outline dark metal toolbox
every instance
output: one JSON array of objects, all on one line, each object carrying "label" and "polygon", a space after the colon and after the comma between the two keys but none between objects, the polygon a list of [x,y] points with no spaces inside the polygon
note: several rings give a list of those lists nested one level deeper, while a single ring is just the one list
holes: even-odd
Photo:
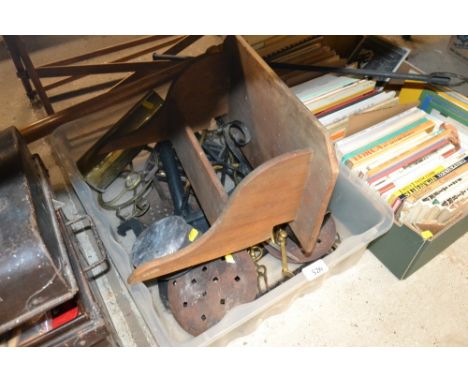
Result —
[{"label": "dark metal toolbox", "polygon": [[[80,229],[93,228],[93,223],[88,218],[88,226],[80,218],[68,223],[53,199],[46,171],[39,157],[31,154],[16,128],[10,128],[0,133],[0,334],[4,338],[13,338],[23,331],[32,320],[39,322],[53,309],[65,303],[73,302],[79,312],[74,319],[41,334],[22,341],[20,345],[39,346],[86,346],[110,343],[109,332],[105,321],[89,285],[87,272],[94,266],[81,266],[78,256],[79,252],[72,225],[80,222]],[[104,254],[101,261],[94,265],[102,264],[105,260]]]},{"label": "dark metal toolbox", "polygon": [[73,297],[77,291],[77,285],[70,266],[55,214],[48,184],[36,160],[34,160],[17,130],[12,127],[0,133],[0,296],[0,334],[13,328],[33,317],[48,310]]}]

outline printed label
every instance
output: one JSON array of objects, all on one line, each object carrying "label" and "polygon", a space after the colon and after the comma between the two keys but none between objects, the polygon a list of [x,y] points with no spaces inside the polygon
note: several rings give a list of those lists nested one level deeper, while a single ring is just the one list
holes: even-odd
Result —
[{"label": "printed label", "polygon": [[324,261],[320,259],[316,261],[308,266],[302,269],[302,273],[303,273],[307,280],[311,281],[317,278],[328,271],[328,267]]}]

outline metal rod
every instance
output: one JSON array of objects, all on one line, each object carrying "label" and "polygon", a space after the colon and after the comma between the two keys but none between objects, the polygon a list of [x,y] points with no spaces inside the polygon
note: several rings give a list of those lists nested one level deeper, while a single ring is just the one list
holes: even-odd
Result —
[{"label": "metal rod", "polygon": [[414,80],[439,85],[446,86],[451,85],[451,73],[435,73],[427,75],[398,73],[390,72],[383,72],[374,70],[362,69],[342,68],[325,66],[305,65],[274,62],[268,61],[268,64],[275,69],[280,69],[326,73],[331,73],[347,74],[383,78],[383,79],[388,78],[406,80]]},{"label": "metal rod", "polygon": [[184,198],[184,190],[175,156],[175,151],[169,141],[164,141],[157,144],[156,148],[157,148],[164,171],[165,172],[168,185],[174,207],[174,214],[177,215],[182,216],[184,212],[183,210]]}]

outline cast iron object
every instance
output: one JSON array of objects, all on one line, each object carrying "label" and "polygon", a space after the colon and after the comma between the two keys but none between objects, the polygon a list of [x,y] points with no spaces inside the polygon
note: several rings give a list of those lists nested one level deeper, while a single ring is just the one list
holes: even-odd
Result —
[{"label": "cast iron object", "polygon": [[223,258],[198,266],[183,274],[178,278],[170,280],[168,284],[168,300],[170,308],[175,318],[184,330],[195,336],[199,335],[220,321],[229,310],[238,305],[249,302],[254,300],[257,294],[257,274],[256,267],[250,256],[245,250],[233,255],[234,264]]},{"label": "cast iron object", "polygon": [[[322,225],[317,241],[316,246],[311,254],[305,254],[295,242],[288,237],[286,241],[286,246],[289,262],[297,264],[308,263],[318,259],[329,253],[336,240],[336,228],[334,220],[330,214],[327,214]],[[281,253],[279,247],[270,243],[269,243],[264,246],[270,254],[276,258],[281,259]]]},{"label": "cast iron object", "polygon": [[179,170],[175,152],[170,141],[164,141],[157,144],[156,149],[158,150],[161,162],[166,175],[167,181],[174,206],[174,214],[181,216],[188,212],[184,209],[184,189]]},{"label": "cast iron object", "polygon": [[0,334],[7,331],[36,316],[72,298],[77,290],[76,282],[73,276],[55,213],[48,183],[38,157],[33,159],[17,129],[11,127],[0,133]]},{"label": "cast iron object", "polygon": [[189,194],[184,190],[184,186],[181,179],[181,171],[179,170],[177,156],[173,146],[170,141],[162,141],[156,145],[156,149],[158,152],[161,163],[164,170],[170,196],[172,200],[173,208],[173,214],[177,216],[182,216],[186,221],[189,224],[200,230],[207,230],[207,222],[202,211],[198,208],[194,208],[189,202]]}]

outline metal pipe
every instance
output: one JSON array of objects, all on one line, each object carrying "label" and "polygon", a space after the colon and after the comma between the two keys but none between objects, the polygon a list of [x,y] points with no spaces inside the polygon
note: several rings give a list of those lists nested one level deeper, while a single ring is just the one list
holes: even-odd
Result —
[{"label": "metal pipe", "polygon": [[420,81],[436,85],[449,86],[458,86],[468,81],[468,78],[455,73],[443,72],[436,72],[425,75],[417,74],[409,74],[390,72],[385,72],[374,70],[363,69],[343,68],[325,66],[307,65],[285,63],[268,61],[267,62],[273,69],[281,69],[313,72],[347,74],[353,75],[375,77],[384,79],[388,78],[395,79]]},{"label": "metal pipe", "polygon": [[157,144],[156,148],[159,154],[160,158],[166,177],[174,208],[174,214],[181,216],[184,214],[183,208],[184,200],[184,189],[177,163],[174,150],[170,141],[164,141]]}]

